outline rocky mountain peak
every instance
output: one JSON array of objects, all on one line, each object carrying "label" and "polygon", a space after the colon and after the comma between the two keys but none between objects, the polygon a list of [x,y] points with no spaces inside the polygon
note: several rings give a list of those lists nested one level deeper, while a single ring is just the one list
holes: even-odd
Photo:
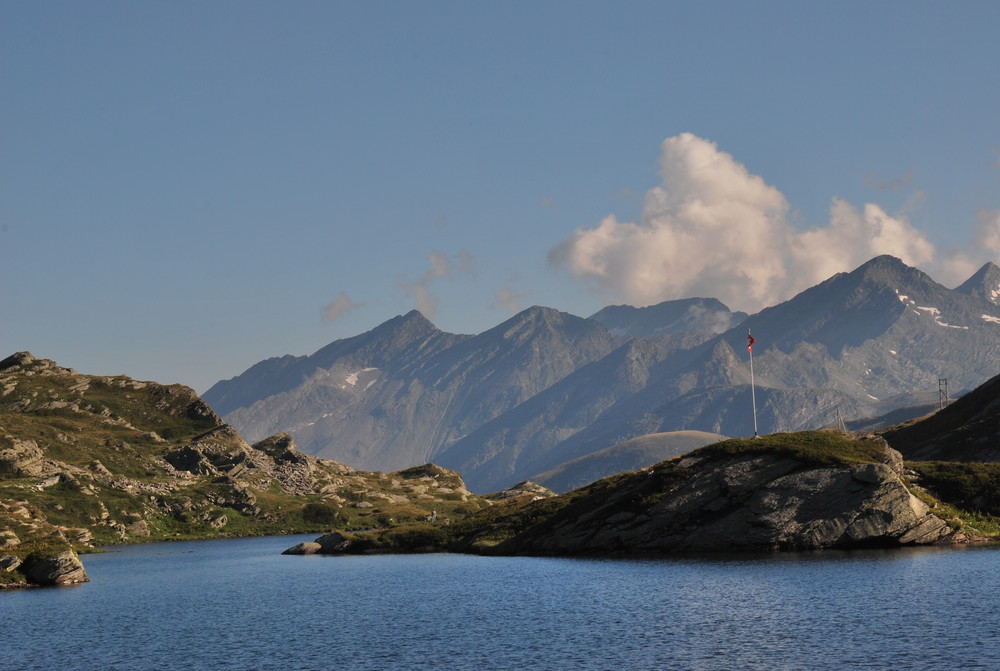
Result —
[{"label": "rocky mountain peak", "polygon": [[958,292],[982,298],[996,305],[1000,305],[1000,267],[991,262],[987,262],[973,275],[965,282],[954,290]]},{"label": "rocky mountain peak", "polygon": [[556,333],[559,340],[571,343],[583,338],[591,337],[598,333],[610,337],[606,328],[601,324],[551,308],[540,306],[534,306],[524,310],[498,325],[474,338],[472,342],[504,342],[515,345],[520,345],[540,337],[548,337]]},{"label": "rocky mountain peak", "polygon": [[918,269],[908,266],[899,259],[889,255],[881,255],[847,273],[840,273],[785,302],[757,313],[725,335],[732,342],[745,341],[748,327],[764,348],[771,344],[790,349],[802,341],[824,344],[830,352],[838,352],[845,346],[855,347],[886,332],[895,324],[910,303],[920,306],[932,306],[936,309],[947,304],[949,291]]},{"label": "rocky mountain peak", "polygon": [[360,335],[334,341],[308,356],[286,356],[268,359],[252,366],[239,376],[217,383],[204,394],[204,399],[224,415],[240,408],[248,407],[261,400],[299,387],[320,371],[326,371],[339,362],[358,368],[383,368],[414,360],[435,350],[429,343],[436,343],[437,347],[445,348],[456,341],[468,337],[444,333],[416,309],[405,314],[394,317]]},{"label": "rocky mountain peak", "polygon": [[518,313],[500,325],[502,326],[507,325],[516,327],[525,324],[538,325],[542,324],[547,325],[564,323],[568,317],[578,319],[574,316],[563,313],[553,308],[536,305],[528,308]]},{"label": "rocky mountain peak", "polygon": [[385,322],[374,329],[372,333],[379,333],[383,331],[405,331],[415,333],[428,334],[440,331],[426,316],[418,310],[414,309],[402,315],[397,316]]},{"label": "rocky mountain peak", "polygon": [[874,285],[902,291],[926,285],[937,286],[936,282],[919,269],[907,265],[899,258],[889,255],[881,255],[858,267],[855,271],[848,273],[848,277],[854,277],[860,284],[870,286]]}]

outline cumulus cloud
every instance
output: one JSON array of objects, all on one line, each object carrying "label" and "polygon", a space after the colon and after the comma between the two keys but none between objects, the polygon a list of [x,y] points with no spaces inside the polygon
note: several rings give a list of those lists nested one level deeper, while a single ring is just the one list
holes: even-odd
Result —
[{"label": "cumulus cloud", "polygon": [[433,251],[428,255],[429,269],[421,278],[415,281],[399,281],[399,287],[413,298],[415,308],[429,318],[436,313],[439,302],[439,298],[431,291],[430,285],[440,279],[451,279],[456,272],[470,274],[474,272],[475,257],[467,250],[462,250],[451,257],[441,251]]},{"label": "cumulus cloud", "polygon": [[936,264],[935,277],[940,277],[942,282],[948,285],[958,285],[965,281],[988,261],[996,263],[1000,262],[1000,210],[981,210],[978,214],[978,226],[971,246],[967,249],[954,249],[945,254]]},{"label": "cumulus cloud", "polygon": [[660,166],[661,184],[646,193],[640,222],[623,222],[610,214],[594,228],[579,228],[550,252],[549,261],[617,299],[642,307],[673,298],[701,296],[720,298],[732,308],[752,312],[785,299],[835,273],[852,269],[878,254],[893,254],[912,266],[924,263],[933,257],[934,247],[902,214],[890,215],[873,203],[858,208],[841,199],[833,199],[828,225],[800,232],[789,221],[789,205],[783,194],[708,140],[686,133],[665,140],[661,147]]},{"label": "cumulus cloud", "polygon": [[981,210],[977,219],[979,223],[975,240],[975,246],[985,251],[994,257],[1000,257],[1000,210]]},{"label": "cumulus cloud", "polygon": [[323,319],[326,323],[334,321],[346,313],[350,311],[363,306],[363,303],[358,303],[349,298],[345,292],[340,292],[336,299],[325,307],[323,313]]}]

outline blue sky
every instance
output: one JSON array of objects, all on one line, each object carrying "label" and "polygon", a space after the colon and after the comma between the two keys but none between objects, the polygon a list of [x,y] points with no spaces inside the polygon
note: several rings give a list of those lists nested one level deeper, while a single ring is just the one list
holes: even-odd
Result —
[{"label": "blue sky", "polygon": [[692,295],[710,295],[752,312],[882,252],[895,253],[952,287],[1000,252],[1000,2],[505,2],[0,2],[0,20],[0,356],[24,349],[86,372],[188,384],[201,391],[269,356],[305,354],[418,306],[444,331],[477,333],[536,303],[587,316],[609,303],[645,304]]}]

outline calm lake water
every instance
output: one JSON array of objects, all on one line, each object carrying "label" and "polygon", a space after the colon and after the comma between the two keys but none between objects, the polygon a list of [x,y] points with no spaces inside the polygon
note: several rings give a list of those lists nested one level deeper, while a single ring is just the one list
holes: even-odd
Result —
[{"label": "calm lake water", "polygon": [[281,556],[280,551],[312,536],[156,544],[126,547],[84,558],[92,582],[81,586],[0,592],[0,670],[98,669],[107,670],[241,669],[248,670],[528,669],[629,671],[647,669],[1000,669],[1000,606],[997,596],[1000,548],[917,549],[747,556],[704,556],[635,561],[531,558],[487,558],[459,555],[343,557]]}]

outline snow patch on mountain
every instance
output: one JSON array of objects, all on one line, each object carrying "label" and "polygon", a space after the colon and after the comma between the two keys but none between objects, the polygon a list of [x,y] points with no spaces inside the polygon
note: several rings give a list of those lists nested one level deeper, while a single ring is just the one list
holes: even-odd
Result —
[{"label": "snow patch on mountain", "polygon": [[968,330],[969,326],[963,326],[950,324],[942,320],[939,308],[924,306],[918,306],[914,300],[910,299],[907,295],[901,294],[897,291],[897,296],[899,300],[910,307],[913,313],[921,316],[925,313],[932,316],[936,324],[943,327],[958,329]]},{"label": "snow patch on mountain", "polygon": [[[366,367],[357,372],[348,373],[344,380],[345,385],[356,386],[359,379],[359,374],[379,369],[371,367]],[[370,387],[372,382],[369,382],[366,388]],[[346,386],[342,386],[342,388],[346,388]]]}]

